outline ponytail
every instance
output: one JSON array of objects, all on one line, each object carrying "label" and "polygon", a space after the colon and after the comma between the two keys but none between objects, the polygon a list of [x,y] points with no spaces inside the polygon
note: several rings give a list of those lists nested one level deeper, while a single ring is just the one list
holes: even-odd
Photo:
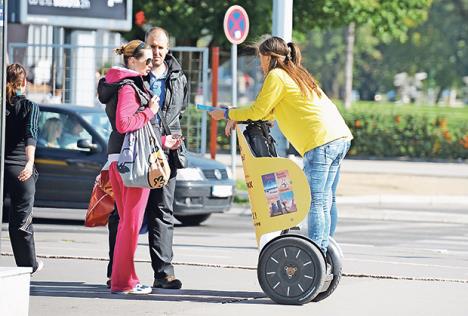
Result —
[{"label": "ponytail", "polygon": [[7,102],[11,104],[14,96],[16,96],[17,92],[22,86],[27,74],[25,69],[22,65],[18,63],[14,63],[7,67],[6,90],[6,98]]},{"label": "ponytail", "polygon": [[299,47],[295,43],[291,42],[287,43],[282,39],[278,37],[270,37],[262,42],[258,47],[258,52],[262,55],[271,56],[268,72],[275,68],[279,68],[285,71],[295,82],[299,87],[304,96],[308,96],[311,92],[315,92],[319,96],[321,96],[321,92],[316,81],[312,75],[301,65],[302,57]]},{"label": "ponytail", "polygon": [[286,45],[289,47],[290,53],[290,58],[293,63],[297,66],[298,64],[300,67],[301,63],[301,59],[302,59],[301,53],[299,49],[295,43],[291,42],[290,42]]},{"label": "ponytail", "polygon": [[124,63],[127,67],[128,65],[128,61],[130,57],[139,58],[144,55],[144,50],[147,49],[152,49],[149,45],[142,41],[138,40],[133,40],[128,43],[120,46],[114,49],[114,53],[117,55],[123,55]]}]

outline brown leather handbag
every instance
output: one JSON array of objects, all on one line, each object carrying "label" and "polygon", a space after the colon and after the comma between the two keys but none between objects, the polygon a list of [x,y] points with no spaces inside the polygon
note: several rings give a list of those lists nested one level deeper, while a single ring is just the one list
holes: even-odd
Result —
[{"label": "brown leather handbag", "polygon": [[108,219],[110,215],[114,209],[114,198],[109,176],[109,170],[101,170],[100,174],[96,178],[94,186],[92,192],[85,220],[85,226],[88,227],[104,226],[108,224]]}]

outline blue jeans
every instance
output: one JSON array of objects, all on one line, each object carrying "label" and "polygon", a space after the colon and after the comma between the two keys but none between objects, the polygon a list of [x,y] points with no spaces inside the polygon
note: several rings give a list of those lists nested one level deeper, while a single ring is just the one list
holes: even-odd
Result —
[{"label": "blue jeans", "polygon": [[330,215],[331,219],[330,230],[330,234],[328,234],[332,237],[335,235],[336,227],[338,219],[338,210],[336,204],[336,192],[340,177],[340,167],[338,167],[334,182],[333,181],[331,192],[331,204]]},{"label": "blue jeans", "polygon": [[[338,182],[337,175],[339,176],[339,171],[341,163],[349,149],[350,145],[350,141],[343,139],[339,139],[313,149],[305,153],[304,158],[304,172],[308,180],[311,192],[311,196],[312,200],[308,218],[308,230],[309,238],[317,244],[325,254],[328,246],[328,237],[330,233],[331,220],[330,211],[334,194],[332,189],[336,179],[335,191]],[[333,214],[337,214],[336,206]],[[334,222],[336,225],[336,218]]]}]

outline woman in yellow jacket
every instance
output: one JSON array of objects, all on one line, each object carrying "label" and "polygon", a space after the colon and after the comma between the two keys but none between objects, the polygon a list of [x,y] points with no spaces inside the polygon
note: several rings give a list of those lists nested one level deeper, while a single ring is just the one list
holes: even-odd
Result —
[{"label": "woman in yellow jacket", "polygon": [[309,237],[326,253],[330,231],[330,210],[332,206],[332,186],[336,188],[334,182],[339,176],[340,165],[350,146],[352,135],[337,108],[319,87],[314,79],[301,64],[301,54],[299,48],[293,43],[287,43],[279,37],[271,37],[262,42],[258,48],[262,71],[265,75],[265,80],[261,90],[256,100],[250,107],[231,109],[221,109],[210,112],[211,117],[216,120],[229,119],[227,129],[233,126],[235,121],[275,119],[281,131],[298,152],[303,156],[304,164],[304,170],[310,186],[312,201],[308,219],[308,225]]}]

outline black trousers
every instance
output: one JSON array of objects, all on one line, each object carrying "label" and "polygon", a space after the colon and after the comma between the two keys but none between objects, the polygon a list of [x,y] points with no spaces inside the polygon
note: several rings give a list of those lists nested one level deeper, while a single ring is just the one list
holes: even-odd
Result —
[{"label": "black trousers", "polygon": [[[151,261],[155,279],[161,279],[169,275],[174,275],[174,269],[172,264],[173,254],[172,245],[173,247],[173,233],[174,227],[173,206],[177,169],[171,167],[171,174],[170,179],[167,185],[160,189],[155,189],[151,190],[145,212],[146,219],[148,226],[148,238]],[[109,230],[109,263],[107,269],[107,275],[110,279],[112,273],[113,255],[119,221],[118,211],[115,209],[109,218],[108,228]]]},{"label": "black trousers", "polygon": [[18,176],[25,167],[17,165],[9,165],[5,164],[4,173],[4,179],[5,193],[9,195],[11,201],[9,209],[9,234],[14,256],[17,266],[22,267],[32,267],[35,272],[37,265],[34,238],[33,223],[32,225],[35,189],[35,185],[38,175],[35,169],[33,175],[27,180],[23,182],[18,180]]}]

